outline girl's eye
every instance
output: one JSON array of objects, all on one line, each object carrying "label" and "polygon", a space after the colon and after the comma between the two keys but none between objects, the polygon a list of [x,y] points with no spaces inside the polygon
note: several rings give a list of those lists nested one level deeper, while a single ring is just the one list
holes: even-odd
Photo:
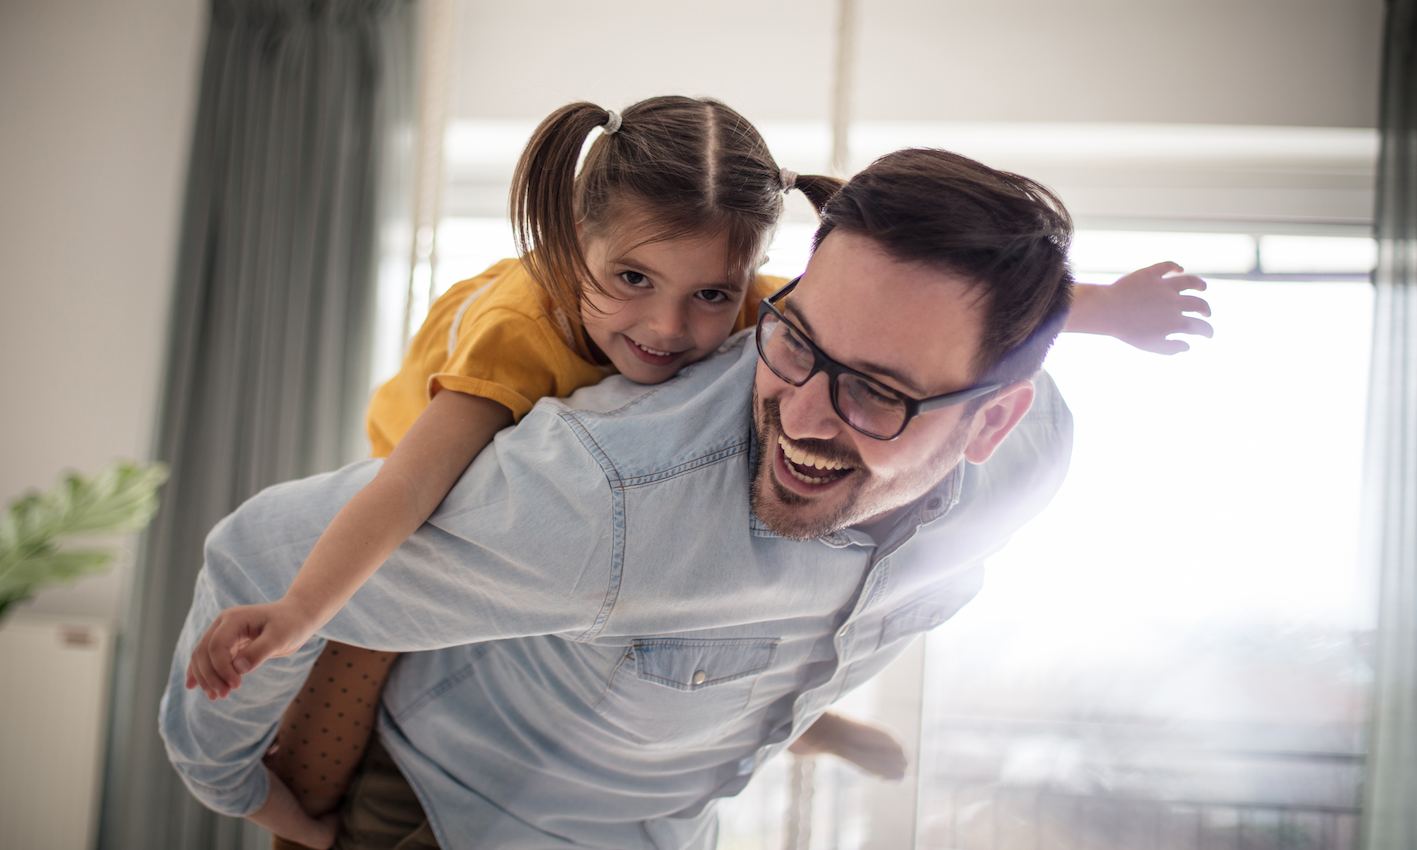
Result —
[{"label": "girl's eye", "polygon": [[713,304],[723,303],[730,300],[730,296],[725,292],[718,290],[702,290],[695,294],[699,299],[708,303]]},{"label": "girl's eye", "polygon": [[629,286],[635,288],[643,288],[649,286],[647,277],[642,273],[633,270],[621,272],[618,276]]}]

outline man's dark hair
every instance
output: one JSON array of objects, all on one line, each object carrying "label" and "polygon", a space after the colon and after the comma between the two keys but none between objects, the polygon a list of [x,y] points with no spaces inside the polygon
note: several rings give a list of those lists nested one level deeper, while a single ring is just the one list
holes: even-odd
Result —
[{"label": "man's dark hair", "polygon": [[973,365],[977,383],[1008,383],[1036,373],[1066,317],[1073,291],[1067,256],[1073,222],[1060,200],[1049,189],[1025,177],[991,168],[962,156],[937,149],[907,149],[885,155],[855,176],[826,204],[814,241],[814,250],[834,229],[870,238],[895,260],[925,264],[962,277],[979,296],[984,312],[983,336]]}]

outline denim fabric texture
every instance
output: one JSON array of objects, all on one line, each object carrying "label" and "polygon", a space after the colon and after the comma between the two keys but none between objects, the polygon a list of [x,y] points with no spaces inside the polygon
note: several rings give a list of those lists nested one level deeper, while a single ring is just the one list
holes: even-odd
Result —
[{"label": "denim fabric texture", "polygon": [[982,587],[984,559],[1051,498],[1065,474],[1073,421],[1050,379],[1040,374],[1035,406],[987,464],[942,471],[940,484],[910,507],[882,541],[851,527],[808,542],[774,536],[749,510],[753,462],[750,404],[756,353],[744,334],[668,383],[646,387],[615,377],[563,400],[544,400],[478,457],[435,514],[306,647],[254,670],[228,699],[214,702],[182,685],[192,645],[222,608],[278,598],[333,515],[377,471],[377,460],[268,488],[214,528],[161,708],[160,725],[173,763],[195,796],[218,811],[241,816],[259,807],[268,791],[260,756],[326,639],[403,652],[383,695],[378,733],[416,792],[444,848],[711,848],[714,800],[740,791],[760,764],[779,753],[839,697],[877,673],[917,635],[946,621]]}]

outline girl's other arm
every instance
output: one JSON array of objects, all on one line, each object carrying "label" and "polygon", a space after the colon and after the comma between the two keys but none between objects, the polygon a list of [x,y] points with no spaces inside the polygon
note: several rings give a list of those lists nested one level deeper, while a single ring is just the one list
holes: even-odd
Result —
[{"label": "girl's other arm", "polygon": [[1192,313],[1207,317],[1212,313],[1205,298],[1185,293],[1205,291],[1205,281],[1198,276],[1182,274],[1183,268],[1174,262],[1164,262],[1129,273],[1110,285],[1077,284],[1074,289],[1074,301],[1064,331],[1113,336],[1140,349],[1161,354],[1174,354],[1188,350],[1190,346],[1185,340],[1167,339],[1171,334],[1189,334],[1208,337],[1213,335],[1212,325]]},{"label": "girl's other arm", "polygon": [[395,549],[427,520],[476,456],[513,417],[507,408],[487,399],[446,390],[436,395],[376,474],[339,512],[319,539],[283,598],[273,603],[230,608],[218,616],[194,648],[186,679],[187,688],[201,686],[211,698],[223,697],[239,685],[241,676],[272,656],[285,655],[299,647],[334,616]]},{"label": "girl's other arm", "polygon": [[317,850],[331,847],[336,837],[338,820],[337,814],[331,813],[317,818],[309,815],[302,809],[291,790],[272,772],[267,769],[269,788],[268,796],[260,808],[248,815],[247,819],[266,829],[278,837]]}]

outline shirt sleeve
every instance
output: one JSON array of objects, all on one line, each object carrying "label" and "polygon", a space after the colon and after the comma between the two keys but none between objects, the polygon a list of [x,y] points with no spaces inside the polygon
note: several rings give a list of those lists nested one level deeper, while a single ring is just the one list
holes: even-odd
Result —
[{"label": "shirt sleeve", "polygon": [[261,760],[285,708],[301,686],[326,640],[404,652],[540,634],[582,635],[603,614],[612,576],[614,518],[609,480],[587,447],[561,418],[559,406],[540,406],[517,428],[504,430],[478,457],[431,519],[404,543],[315,638],[288,657],[270,660],[244,677],[241,687],[219,702],[183,685],[191,649],[218,613],[230,606],[266,602],[279,597],[334,514],[378,469],[379,461],[365,461],[335,472],[271,487],[254,496],[214,528],[207,540],[192,605],[178,641],[160,709],[159,725],[170,759],[192,794],[213,810],[235,816],[247,815],[262,804],[269,790]]},{"label": "shirt sleeve", "polygon": [[489,399],[509,408],[515,422],[525,416],[540,398],[556,395],[557,360],[564,345],[554,338],[545,323],[512,309],[494,308],[484,313],[464,316],[465,324],[457,329],[456,344],[442,370],[432,375],[429,381],[429,397],[445,389]]}]

